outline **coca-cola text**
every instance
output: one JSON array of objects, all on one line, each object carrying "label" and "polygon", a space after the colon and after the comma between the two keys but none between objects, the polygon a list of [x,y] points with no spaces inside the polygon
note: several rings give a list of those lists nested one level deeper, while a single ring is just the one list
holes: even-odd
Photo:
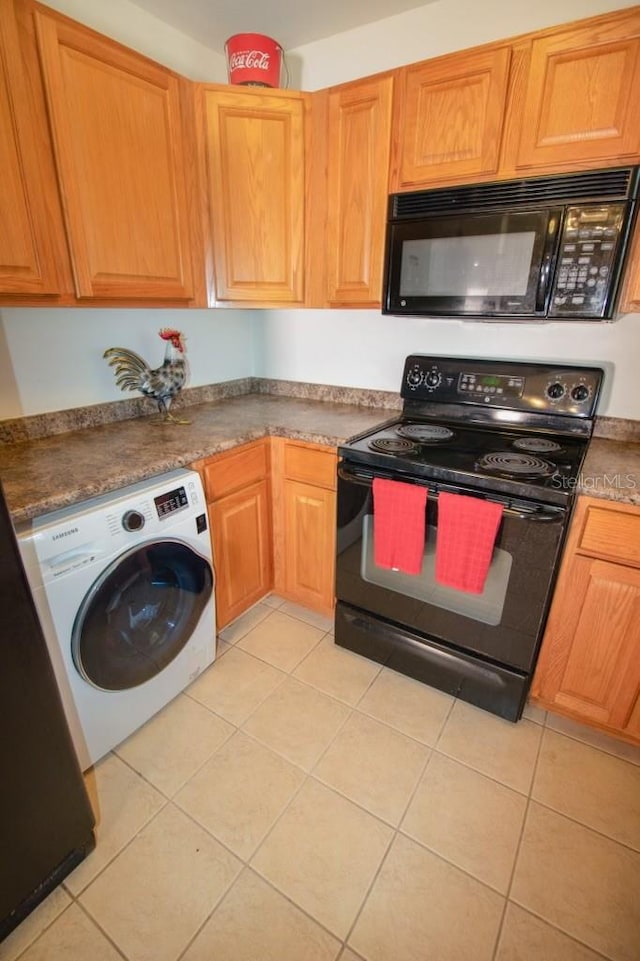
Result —
[{"label": "coca-cola text", "polygon": [[231,71],[238,69],[255,68],[267,71],[269,69],[270,53],[258,50],[249,50],[233,53],[229,59],[229,67]]}]

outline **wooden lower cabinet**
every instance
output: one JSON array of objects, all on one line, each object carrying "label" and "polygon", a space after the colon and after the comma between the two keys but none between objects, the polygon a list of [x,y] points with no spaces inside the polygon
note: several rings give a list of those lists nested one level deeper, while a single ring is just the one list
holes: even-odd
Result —
[{"label": "wooden lower cabinet", "polygon": [[270,439],[262,439],[204,459],[191,465],[202,476],[207,502],[214,559],[217,630],[220,630],[273,589],[273,563],[270,478]]},{"label": "wooden lower cabinet", "polygon": [[336,480],[336,452],[333,448],[276,438],[265,438],[195,462],[191,467],[200,472],[205,488],[214,558],[217,630],[221,629],[274,589],[283,596],[326,615],[332,615],[334,599]]},{"label": "wooden lower cabinet", "polygon": [[219,630],[264,596],[271,590],[273,582],[269,493],[268,481],[264,480],[233,493],[210,505],[208,509],[214,556],[216,587],[217,624]]},{"label": "wooden lower cabinet", "polygon": [[304,605],[329,614],[333,609],[334,588],[335,508],[335,492],[285,479],[283,486],[284,516],[284,595]]},{"label": "wooden lower cabinet", "polygon": [[331,617],[333,611],[335,583],[336,475],[337,454],[334,449],[313,444],[274,438],[272,452],[272,477],[274,498],[275,591],[288,599]]},{"label": "wooden lower cabinet", "polygon": [[640,509],[589,497],[580,497],[569,535],[532,689],[532,696],[544,707],[631,740],[640,741]]}]

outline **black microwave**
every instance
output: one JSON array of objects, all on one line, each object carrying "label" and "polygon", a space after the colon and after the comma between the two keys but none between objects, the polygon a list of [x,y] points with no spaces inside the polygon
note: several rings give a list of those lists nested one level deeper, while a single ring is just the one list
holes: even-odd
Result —
[{"label": "black microwave", "polygon": [[386,236],[383,314],[511,320],[604,320],[613,318],[635,213],[640,167],[627,167],[462,186],[391,195]]}]

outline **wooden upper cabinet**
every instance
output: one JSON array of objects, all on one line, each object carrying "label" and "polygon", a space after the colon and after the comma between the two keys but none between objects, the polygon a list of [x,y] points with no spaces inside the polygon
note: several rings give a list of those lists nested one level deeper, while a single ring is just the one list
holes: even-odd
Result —
[{"label": "wooden upper cabinet", "polygon": [[68,20],[37,11],[36,26],[77,297],[81,300],[106,299],[189,301],[193,295],[192,251],[186,186],[184,130],[181,112],[181,79],[155,63]]},{"label": "wooden upper cabinet", "polygon": [[305,150],[304,127],[305,95],[245,88],[215,88],[207,86],[199,89],[201,119],[204,126],[205,177],[208,190],[208,223],[215,292],[210,293],[210,303],[236,303],[258,306],[303,304],[305,295],[304,274],[305,202]]},{"label": "wooden upper cabinet", "polygon": [[515,163],[516,169],[577,165],[590,166],[637,161],[640,151],[640,7],[624,11],[551,32],[531,42],[528,76],[522,108],[513,114],[520,131]]},{"label": "wooden upper cabinet", "polygon": [[392,191],[462,178],[470,179],[480,175],[495,174],[498,170],[502,132],[507,100],[511,51],[508,45],[461,52],[410,66],[399,71],[399,96],[394,137],[395,151],[390,185]]},{"label": "wooden upper cabinet", "polygon": [[0,0],[0,295],[26,295],[30,298],[57,295],[65,284],[61,272],[68,258],[64,239],[62,222],[43,101],[37,104],[34,86],[37,70],[35,41],[27,36],[24,22],[19,25],[15,0]]},{"label": "wooden upper cabinet", "polygon": [[328,173],[327,232],[324,240],[327,260],[327,302],[332,305],[379,306],[381,299],[389,161],[391,141],[391,122],[393,75],[387,75],[335,88],[329,92],[328,109]]},{"label": "wooden upper cabinet", "polygon": [[635,233],[625,272],[625,277],[619,303],[619,309],[621,313],[640,312],[640,221],[636,220]]}]

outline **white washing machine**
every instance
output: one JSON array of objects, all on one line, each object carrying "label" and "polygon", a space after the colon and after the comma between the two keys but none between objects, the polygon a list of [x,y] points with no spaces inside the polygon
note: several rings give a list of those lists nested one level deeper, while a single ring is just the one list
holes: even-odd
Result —
[{"label": "white washing machine", "polygon": [[37,518],[18,529],[18,542],[59,685],[64,707],[82,769],[86,770],[174,698],[215,658],[215,616],[212,557],[205,498],[198,473],[178,470]]}]

